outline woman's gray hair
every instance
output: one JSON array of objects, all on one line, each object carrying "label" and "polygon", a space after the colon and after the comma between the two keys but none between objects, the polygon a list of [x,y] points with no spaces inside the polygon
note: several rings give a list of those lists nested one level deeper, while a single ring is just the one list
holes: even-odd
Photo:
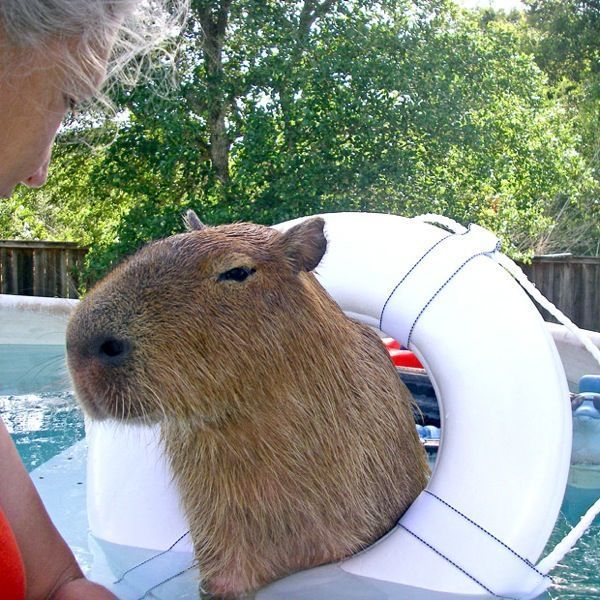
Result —
[{"label": "woman's gray hair", "polygon": [[[164,41],[177,35],[185,19],[188,0],[0,0],[0,58],[17,54],[24,56],[51,51],[55,51],[57,65],[63,69],[74,87],[85,90],[89,96],[98,85],[97,77],[107,69],[107,79],[114,81],[116,77],[135,79],[139,72],[142,57],[161,45]],[[113,47],[107,64],[107,50]],[[133,69],[126,68],[133,65]]]}]

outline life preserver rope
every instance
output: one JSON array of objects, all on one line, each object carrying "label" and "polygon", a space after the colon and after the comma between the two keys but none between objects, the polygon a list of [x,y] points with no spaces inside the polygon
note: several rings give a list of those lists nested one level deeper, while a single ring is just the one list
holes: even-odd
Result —
[{"label": "life preserver rope", "polygon": [[[409,330],[406,342],[407,347],[409,347],[414,329],[419,319],[438,295],[444,288],[470,261],[482,256],[490,256],[500,250],[500,242],[496,241],[493,248],[486,250],[480,250],[467,257],[448,277],[425,303],[417,315]],[[447,235],[435,243],[413,266],[393,289],[383,306],[379,320],[380,330],[384,328],[383,324],[384,314],[389,302],[398,289],[407,279],[414,270],[424,259],[442,243],[453,236]],[[471,231],[468,227],[465,233]]]},{"label": "life preserver rope", "polygon": [[[527,566],[543,578],[547,576],[534,565],[491,533],[473,521],[467,516],[438,496],[426,489],[423,493],[427,494],[461,517],[475,527],[479,529],[486,535],[509,552],[515,556]],[[415,537],[422,543],[428,546],[431,550],[435,552],[472,580],[489,594],[495,597],[504,598],[507,600],[518,600],[509,596],[497,594],[465,569],[456,564],[453,560],[443,554],[433,545],[420,538],[400,521],[399,526]]]},{"label": "life preserver rope", "polygon": [[398,283],[394,287],[390,293],[383,306],[381,312],[379,319],[379,329],[383,331],[383,316],[390,300],[399,287],[403,284],[410,275],[427,256],[432,252],[442,243],[452,235],[450,234],[443,237],[432,245],[415,263],[402,277]]},{"label": "life preserver rope", "polygon": [[[582,344],[600,365],[600,351],[585,332],[574,323],[555,305],[542,294],[537,288],[527,277],[521,268],[513,261],[505,255],[498,254],[497,261],[510,273],[526,292],[543,308],[555,318],[571,332]],[[452,219],[438,215],[432,214],[426,214],[413,218],[418,221],[442,226],[456,234],[462,235],[469,230]]]}]

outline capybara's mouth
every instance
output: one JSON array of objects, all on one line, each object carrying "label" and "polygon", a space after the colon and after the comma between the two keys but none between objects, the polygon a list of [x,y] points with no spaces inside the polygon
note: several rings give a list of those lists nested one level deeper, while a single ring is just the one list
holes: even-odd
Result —
[{"label": "capybara's mouth", "polygon": [[71,373],[76,395],[80,403],[89,417],[99,421],[110,419],[129,422],[133,421],[149,423],[155,421],[149,412],[139,400],[128,389],[119,389],[120,386],[109,383],[103,386],[95,385],[86,374],[71,369]]},{"label": "capybara's mouth", "polygon": [[90,418],[100,421],[110,419],[129,422],[134,421],[150,423],[156,421],[134,385],[134,376],[123,369],[107,367],[99,361],[88,358],[68,348],[67,353],[67,361],[76,395],[85,412]]}]

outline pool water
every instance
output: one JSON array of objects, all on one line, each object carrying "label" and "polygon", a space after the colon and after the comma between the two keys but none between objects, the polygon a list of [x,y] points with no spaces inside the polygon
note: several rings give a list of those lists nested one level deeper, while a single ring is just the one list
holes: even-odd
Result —
[{"label": "pool water", "polygon": [[[576,546],[551,573],[553,584],[549,591],[549,598],[554,598],[562,600],[583,600],[595,598],[600,598],[600,525],[597,518],[593,525],[578,542]],[[551,549],[570,531],[572,524],[562,511],[546,548]]]},{"label": "pool water", "polygon": [[33,470],[84,437],[84,425],[82,412],[75,402],[74,395],[70,392],[49,392],[39,395],[33,394],[0,396],[0,416],[6,425],[16,445],[22,459],[28,471]]},{"label": "pool water", "polygon": [[65,361],[65,349],[63,345],[0,344],[0,396],[15,394],[26,394],[32,392],[44,392],[61,391],[70,389],[70,383]]},{"label": "pool water", "polygon": [[[0,396],[0,416],[6,424],[29,472],[83,438],[85,434],[83,416],[71,392],[48,392],[41,394],[11,395]],[[554,584],[548,594],[548,598],[575,600],[600,599],[600,523],[597,519],[575,548],[552,573]],[[569,486],[557,524],[548,545],[549,550],[565,535],[583,513],[600,495],[600,478],[598,488]],[[571,480],[577,483],[577,479],[572,476]]]}]

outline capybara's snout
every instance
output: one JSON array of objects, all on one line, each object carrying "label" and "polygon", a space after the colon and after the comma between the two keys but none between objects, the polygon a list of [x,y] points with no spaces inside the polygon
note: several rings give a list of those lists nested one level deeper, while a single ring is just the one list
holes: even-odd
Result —
[{"label": "capybara's snout", "polygon": [[134,371],[129,369],[133,353],[133,345],[127,335],[115,333],[94,322],[93,317],[87,313],[86,307],[82,306],[74,315],[67,330],[66,348],[68,365],[73,383],[80,400],[90,415],[99,419],[119,416],[125,419],[140,415],[142,411],[133,409],[128,390]]},{"label": "capybara's snout", "polygon": [[67,353],[72,364],[81,364],[96,362],[99,367],[108,369],[122,366],[130,355],[132,347],[131,343],[128,339],[107,333],[100,333],[92,336],[77,339],[74,337],[67,341]]},{"label": "capybara's snout", "polygon": [[66,346],[68,364],[76,383],[79,376],[89,370],[102,371],[108,380],[114,376],[116,371],[123,367],[132,359],[133,351],[133,344],[123,316],[116,310],[114,305],[105,302],[98,305],[88,301],[83,300],[75,311],[67,327]]}]

